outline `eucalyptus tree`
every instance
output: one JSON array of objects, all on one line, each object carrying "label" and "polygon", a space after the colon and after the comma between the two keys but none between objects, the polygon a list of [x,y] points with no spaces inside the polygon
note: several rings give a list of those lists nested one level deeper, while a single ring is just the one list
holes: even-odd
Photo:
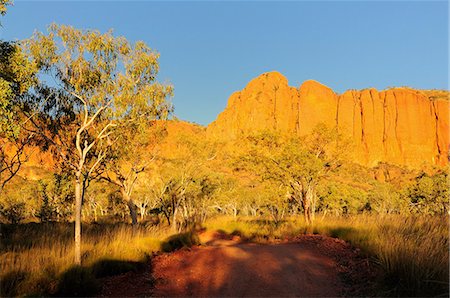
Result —
[{"label": "eucalyptus tree", "polygon": [[0,194],[4,187],[18,172],[23,164],[29,158],[29,152],[26,151],[26,147],[35,139],[34,134],[21,128],[27,123],[27,119],[20,113],[21,101],[26,94],[28,90],[35,82],[35,76],[36,68],[27,60],[18,44],[13,42],[4,41],[0,41]]},{"label": "eucalyptus tree", "polygon": [[[18,43],[0,40],[0,45],[0,194],[8,182],[17,174],[24,162],[29,158],[25,151],[26,146],[33,140],[33,135],[20,130],[21,124],[24,120],[20,118],[20,113],[18,113],[19,102],[19,98],[24,95],[34,82],[34,78],[35,70],[32,66],[25,58]],[[7,13],[7,6],[12,4],[12,0],[0,0],[0,15],[3,16]]]},{"label": "eucalyptus tree", "polygon": [[[111,145],[111,149],[103,160],[101,166],[97,172],[99,178],[119,188],[121,194],[129,209],[133,226],[137,224],[137,211],[138,207],[132,195],[139,178],[149,169],[152,163],[158,156],[158,143],[165,137],[165,122],[148,121],[152,119],[165,117],[173,109],[168,102],[166,105],[161,105],[145,118],[125,126],[120,127],[117,136],[116,141]],[[145,202],[140,202],[140,210],[145,209],[142,204]]]},{"label": "eucalyptus tree", "polygon": [[7,7],[8,5],[12,5],[13,4],[12,0],[0,0],[0,15],[3,16],[5,15],[7,11]]},{"label": "eucalyptus tree", "polygon": [[75,180],[75,263],[81,264],[81,218],[82,198],[92,176],[104,160],[115,143],[118,139],[117,130],[148,117],[166,117],[167,113],[154,113],[166,109],[168,97],[172,94],[172,86],[156,82],[156,78],[159,68],[158,62],[159,54],[154,51],[141,41],[132,44],[123,37],[115,37],[110,30],[104,34],[94,30],[81,30],[68,26],[51,24],[47,34],[37,32],[23,44],[30,62],[38,68],[41,81],[30,101],[38,107],[41,117],[39,121],[32,120],[36,131],[49,142],[55,153],[61,160],[63,165],[72,173]]},{"label": "eucalyptus tree", "polygon": [[307,224],[313,223],[317,200],[317,185],[329,172],[334,170],[340,166],[345,151],[348,144],[342,140],[335,130],[330,129],[323,125],[318,125],[315,129],[312,134],[301,138],[296,136],[287,136],[271,132],[264,132],[258,135],[249,136],[247,139],[249,144],[248,153],[243,155],[240,160],[240,166],[252,171],[259,175],[263,180],[269,180],[285,187],[289,192],[291,201],[295,202],[298,207],[302,208]]}]

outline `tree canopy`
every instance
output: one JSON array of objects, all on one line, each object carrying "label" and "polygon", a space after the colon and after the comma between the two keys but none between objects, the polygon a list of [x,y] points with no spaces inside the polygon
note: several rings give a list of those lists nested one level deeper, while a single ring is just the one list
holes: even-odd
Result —
[{"label": "tree canopy", "polygon": [[337,132],[322,125],[318,125],[314,130],[312,134],[301,138],[296,136],[286,136],[270,132],[264,132],[260,134],[249,137],[250,147],[248,154],[244,154],[242,160],[245,167],[255,170],[260,175],[262,179],[276,181],[281,185],[287,188],[293,201],[301,208],[308,223],[313,222],[317,199],[316,187],[319,181],[329,173],[339,167],[346,148],[345,143]]},{"label": "tree canopy", "polygon": [[93,173],[101,164],[119,140],[118,132],[124,133],[135,125],[155,119],[165,119],[171,111],[171,103],[167,100],[172,94],[173,86],[156,82],[159,67],[158,62],[159,54],[154,51],[141,41],[131,44],[123,37],[115,37],[111,31],[104,33],[93,30],[80,30],[70,26],[51,24],[47,34],[37,32],[23,44],[29,63],[38,70],[38,81],[27,99],[28,106],[33,108],[23,110],[34,126],[29,129],[44,138],[60,159],[66,168],[70,170],[75,178],[75,222],[76,262],[80,264],[81,207],[85,190],[89,183]]}]

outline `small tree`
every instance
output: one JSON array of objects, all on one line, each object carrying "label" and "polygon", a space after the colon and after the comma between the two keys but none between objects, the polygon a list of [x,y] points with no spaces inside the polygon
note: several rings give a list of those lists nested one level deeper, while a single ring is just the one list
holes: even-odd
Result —
[{"label": "small tree", "polygon": [[422,173],[417,176],[413,184],[406,189],[406,195],[410,201],[412,211],[418,213],[433,214],[445,214],[449,212],[449,199],[448,178],[448,174],[444,171],[439,171],[433,175],[429,175],[425,173]]},{"label": "small tree", "polygon": [[354,214],[369,209],[372,205],[372,203],[368,204],[367,194],[364,190],[343,182],[337,181],[333,181],[333,179],[327,179],[318,184],[317,191],[319,200],[317,208],[323,212],[323,216],[330,212],[336,215],[349,214]]},{"label": "small tree", "polygon": [[317,196],[316,189],[318,182],[322,179],[331,171],[335,170],[340,164],[345,148],[345,144],[336,131],[328,128],[324,125],[318,125],[311,135],[303,138],[284,136],[270,132],[266,132],[259,135],[248,137],[250,148],[249,154],[244,155],[241,159],[245,168],[256,171],[263,179],[269,179],[278,183],[289,189],[291,195],[291,199],[297,203],[302,209],[306,220],[308,224],[313,223],[317,201]]},{"label": "small tree", "polygon": [[[146,119],[142,119],[136,122],[132,125],[122,126],[119,130],[116,140],[112,145],[112,149],[103,161],[98,175],[102,180],[106,181],[119,188],[123,198],[129,209],[133,225],[137,225],[137,211],[138,207],[132,197],[132,194],[138,180],[148,169],[150,165],[155,159],[157,154],[156,146],[164,136],[164,125],[156,122],[149,121],[149,118],[165,118],[171,112],[172,106],[168,104],[166,105],[160,105],[148,114]],[[143,208],[142,201],[139,208]]]},{"label": "small tree", "polygon": [[26,218],[26,206],[24,202],[9,202],[6,205],[0,204],[0,215],[4,218],[10,223],[13,224],[17,224],[19,223]]},{"label": "small tree", "polygon": [[56,153],[75,178],[75,263],[81,264],[81,210],[84,193],[92,177],[93,173],[107,155],[108,151],[117,139],[116,130],[154,114],[154,110],[158,110],[161,105],[167,105],[166,99],[171,93],[173,88],[155,82],[158,71],[158,55],[142,42],[131,44],[123,37],[114,37],[111,31],[103,34],[97,31],[81,30],[68,26],[60,26],[52,24],[47,35],[38,32],[30,39],[25,42],[24,46],[30,60],[38,69],[43,78],[51,78],[51,82],[41,82],[40,88],[35,88],[34,102],[42,103],[40,121],[33,121],[35,131],[51,143]]},{"label": "small tree", "polygon": [[73,209],[74,195],[73,188],[70,182],[71,177],[65,174],[55,174],[49,179],[39,181],[38,193],[41,200],[41,205],[35,216],[40,219],[41,222],[57,221],[66,220],[71,214]]}]

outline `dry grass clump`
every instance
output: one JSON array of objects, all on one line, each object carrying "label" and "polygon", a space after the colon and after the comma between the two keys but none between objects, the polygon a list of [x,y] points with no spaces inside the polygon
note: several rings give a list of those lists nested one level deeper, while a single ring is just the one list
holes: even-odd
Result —
[{"label": "dry grass clump", "polygon": [[[73,225],[64,223],[40,224],[33,223],[19,226],[2,226],[2,235],[0,261],[1,296],[45,295],[57,293],[62,286],[60,282],[67,272],[86,276],[72,268],[74,256],[74,249],[72,237],[73,231]],[[96,277],[107,275],[107,272],[118,273],[129,270],[133,264],[137,264],[146,258],[154,251],[159,251],[162,240],[170,234],[166,228],[148,228],[142,227],[134,228],[125,224],[85,225],[83,227],[82,261],[85,268]]]},{"label": "dry grass clump", "polygon": [[[48,295],[52,294],[90,296],[98,290],[97,278],[137,269],[149,256],[153,251],[165,250],[169,251],[184,246],[194,245],[198,243],[196,235],[190,232],[172,236],[168,226],[141,226],[134,228],[125,224],[84,224],[83,229],[83,244],[82,249],[83,267],[73,267],[73,225],[68,223],[30,224],[13,226],[5,225],[1,226],[0,263],[1,296]],[[208,230],[217,230],[253,241],[264,243],[279,239],[290,239],[300,234],[311,233],[322,234],[343,239],[373,258],[383,269],[385,273],[384,283],[380,285],[380,296],[433,296],[448,295],[449,257],[449,244],[448,217],[427,216],[373,215],[358,215],[345,217],[317,217],[313,226],[307,226],[302,217],[290,217],[276,222],[264,217],[229,217],[221,216],[209,219],[204,225]]]},{"label": "dry grass clump", "polygon": [[432,89],[430,90],[423,90],[422,92],[426,94],[431,100],[449,100],[450,98],[450,92],[447,90]]},{"label": "dry grass clump", "polygon": [[307,227],[305,222],[300,218],[289,218],[275,225],[269,220],[242,217],[237,219],[226,217],[215,219],[206,224],[207,228],[237,234],[254,241],[263,242],[270,240],[287,238],[304,233],[322,234],[342,239],[361,249],[364,254],[373,257],[374,261],[382,267],[385,273],[384,283],[380,287],[380,296],[433,296],[448,295],[449,279],[449,219],[445,216],[440,216],[362,215],[343,217],[318,217],[312,227]]}]

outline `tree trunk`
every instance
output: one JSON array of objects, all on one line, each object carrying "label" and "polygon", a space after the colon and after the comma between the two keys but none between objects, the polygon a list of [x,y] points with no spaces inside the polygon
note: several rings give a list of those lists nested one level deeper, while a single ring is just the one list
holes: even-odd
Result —
[{"label": "tree trunk", "polygon": [[173,212],[172,227],[173,231],[176,233],[177,231],[177,227],[176,220],[178,208],[174,208]]},{"label": "tree trunk", "polygon": [[311,224],[311,220],[309,214],[309,209],[310,211],[309,205],[306,201],[307,199],[305,198],[305,203],[303,204],[304,206],[304,215],[307,225],[310,225]]},{"label": "tree trunk", "polygon": [[314,188],[312,185],[308,185],[307,189],[306,190],[303,194],[303,202],[304,214],[307,224],[309,225],[313,223],[315,210],[315,197]]},{"label": "tree trunk", "polygon": [[146,208],[142,206],[140,208],[140,215],[141,221],[143,221],[145,216],[145,212]]},{"label": "tree trunk", "polygon": [[97,210],[94,206],[94,221],[97,222],[98,222],[97,211]]},{"label": "tree trunk", "polygon": [[81,265],[81,222],[82,200],[82,188],[81,173],[77,171],[76,175],[75,194],[75,264],[77,265]]},{"label": "tree trunk", "polygon": [[123,196],[124,200],[125,200],[130,211],[130,215],[132,220],[132,225],[136,225],[138,221],[137,218],[137,207],[134,203],[129,195],[125,190],[126,189],[121,188],[121,192]]},{"label": "tree trunk", "polygon": [[165,217],[169,226],[171,226],[170,214],[165,210],[163,210],[164,217]]}]

